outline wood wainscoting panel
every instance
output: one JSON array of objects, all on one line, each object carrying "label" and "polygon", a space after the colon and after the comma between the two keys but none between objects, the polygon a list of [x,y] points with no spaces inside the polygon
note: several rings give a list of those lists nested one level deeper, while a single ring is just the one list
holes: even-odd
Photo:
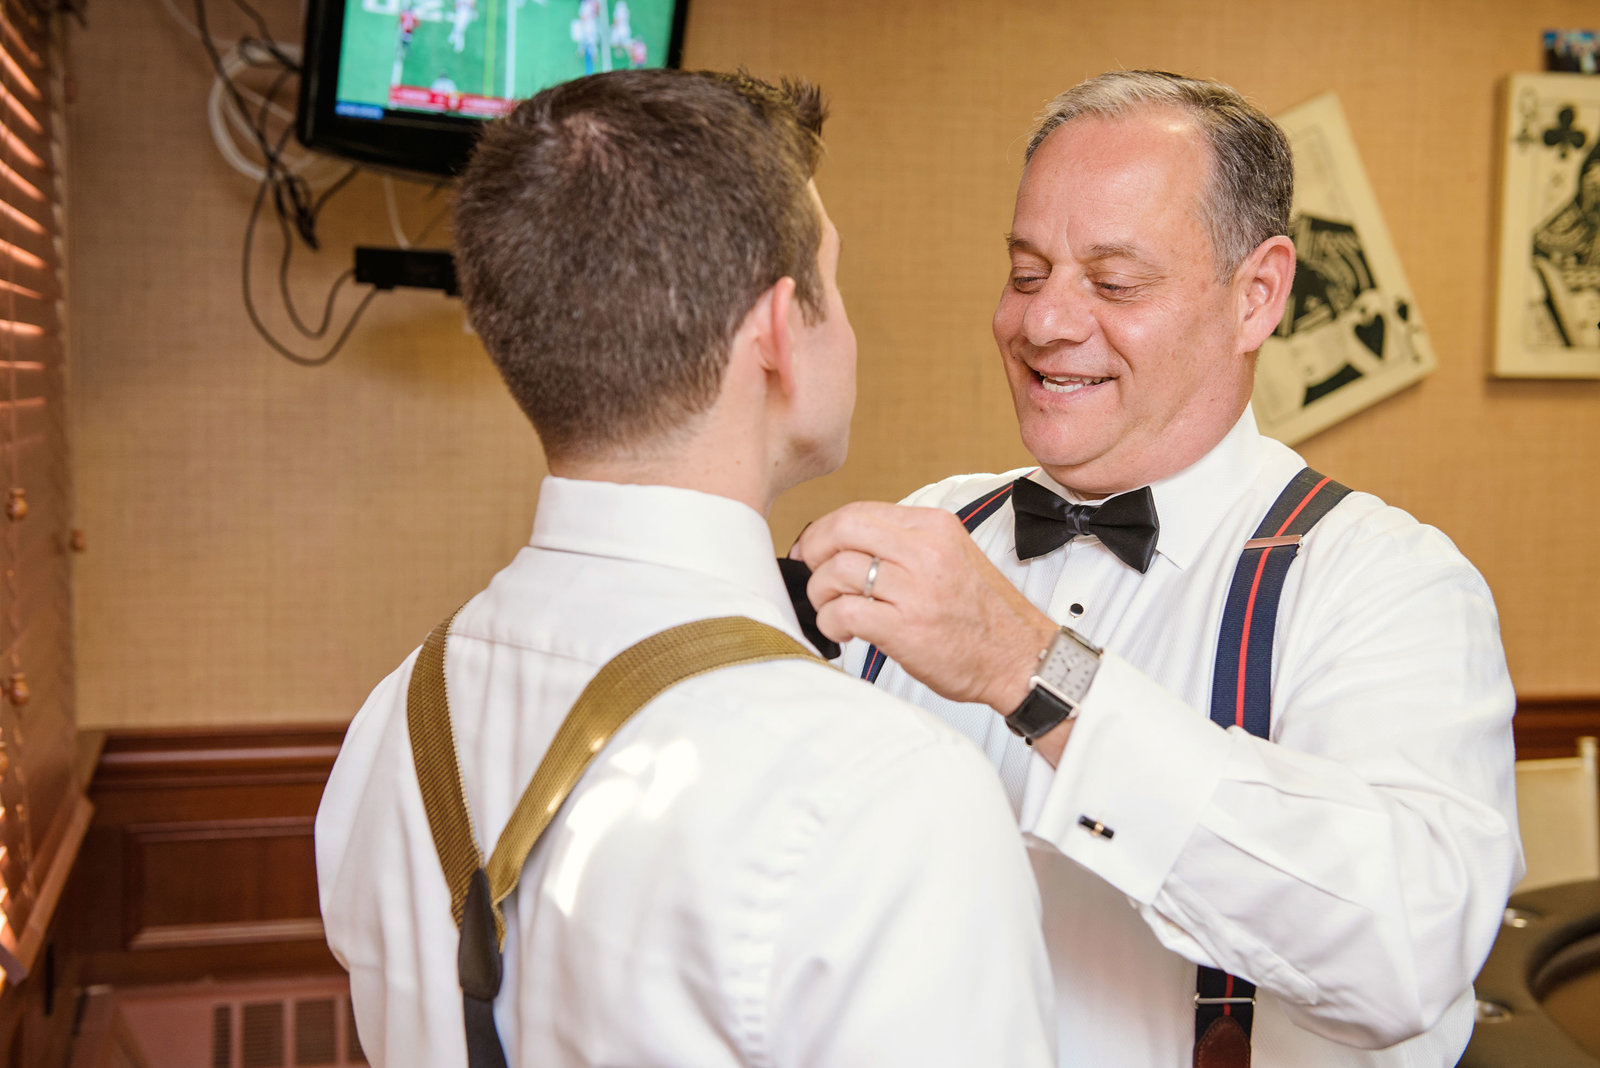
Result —
[{"label": "wood wainscoting panel", "polygon": [[315,879],[304,879],[305,871],[314,871],[313,819],[299,816],[129,826],[125,832],[125,932],[129,948],[216,945],[322,938]]},{"label": "wood wainscoting panel", "polygon": [[107,735],[89,791],[96,810],[69,893],[70,919],[61,927],[73,951],[82,954],[86,982],[125,985],[333,973],[340,971],[323,939],[317,896],[312,833],[315,811],[342,738],[343,726],[302,728],[254,727],[236,730],[113,731]]},{"label": "wood wainscoting panel", "polygon": [[1513,724],[1517,759],[1537,759],[1575,756],[1577,751],[1577,738],[1587,736],[1600,737],[1600,694],[1563,696],[1519,696]]}]

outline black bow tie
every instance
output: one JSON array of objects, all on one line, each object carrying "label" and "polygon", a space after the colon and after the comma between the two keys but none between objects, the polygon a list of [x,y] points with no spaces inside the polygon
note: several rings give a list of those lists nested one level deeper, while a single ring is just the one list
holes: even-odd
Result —
[{"label": "black bow tie", "polygon": [[1155,554],[1159,523],[1150,489],[1146,487],[1111,498],[1101,505],[1084,505],[1069,503],[1045,487],[1022,477],[1013,484],[1013,500],[1017,554],[1022,561],[1051,552],[1078,536],[1091,535],[1096,537],[1120,560],[1142,573],[1146,572]]},{"label": "black bow tie", "polygon": [[824,636],[817,627],[817,613],[807,597],[806,586],[812,573],[810,568],[802,561],[786,558],[778,558],[778,564],[788,593],[804,636],[816,647],[823,658],[830,660],[837,658],[841,652],[841,646]]}]

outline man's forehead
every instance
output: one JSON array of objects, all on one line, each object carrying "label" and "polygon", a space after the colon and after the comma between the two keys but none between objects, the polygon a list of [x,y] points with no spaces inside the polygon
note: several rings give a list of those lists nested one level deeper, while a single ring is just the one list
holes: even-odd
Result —
[{"label": "man's forehead", "polygon": [[1148,106],[1109,116],[1093,114],[1077,117],[1056,128],[1041,142],[1024,171],[1025,176],[1038,170],[1050,171],[1068,167],[1091,172],[1104,172],[1161,163],[1187,171],[1201,179],[1209,172],[1211,147],[1195,117],[1179,109],[1165,106]]},{"label": "man's forehead", "polygon": [[1209,145],[1191,117],[1172,109],[1146,109],[1123,117],[1084,116],[1055,129],[1040,145],[1024,171],[1018,189],[1014,229],[1007,241],[1035,239],[1029,219],[1058,220],[1062,211],[1084,217],[1121,218],[1132,229],[1127,233],[1096,236],[1101,256],[1128,252],[1140,245],[1138,224],[1147,216],[1161,215],[1177,206],[1193,217],[1203,213],[1211,167]]}]

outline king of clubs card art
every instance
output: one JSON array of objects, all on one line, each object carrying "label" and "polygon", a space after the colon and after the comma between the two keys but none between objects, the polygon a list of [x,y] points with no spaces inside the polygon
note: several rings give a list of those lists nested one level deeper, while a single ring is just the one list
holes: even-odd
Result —
[{"label": "king of clubs card art", "polygon": [[1391,395],[1435,369],[1435,355],[1335,94],[1330,92],[1277,118],[1291,144],[1297,178],[1289,232],[1299,259],[1291,294],[1278,330],[1262,346],[1257,363],[1253,406],[1261,431],[1291,445]]},{"label": "king of clubs card art", "polygon": [[1505,377],[1600,377],[1600,77],[1580,74],[1513,75],[1509,81],[1504,135],[1494,372]]}]

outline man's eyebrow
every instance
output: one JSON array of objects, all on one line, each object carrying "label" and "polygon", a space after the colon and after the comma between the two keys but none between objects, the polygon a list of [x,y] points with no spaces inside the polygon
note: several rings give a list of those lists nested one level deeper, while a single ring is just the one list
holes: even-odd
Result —
[{"label": "man's eyebrow", "polygon": [[[1136,246],[1120,243],[1099,243],[1088,247],[1084,251],[1083,261],[1092,261],[1119,258],[1129,259],[1144,263],[1149,262],[1141,253]],[[1007,233],[1006,238],[1007,252],[1022,252],[1043,257],[1044,253],[1030,241],[1013,233]]]},{"label": "man's eyebrow", "polygon": [[1146,262],[1145,258],[1135,246],[1121,243],[1102,243],[1089,246],[1086,250],[1086,260],[1100,260],[1116,258],[1123,258]]}]

